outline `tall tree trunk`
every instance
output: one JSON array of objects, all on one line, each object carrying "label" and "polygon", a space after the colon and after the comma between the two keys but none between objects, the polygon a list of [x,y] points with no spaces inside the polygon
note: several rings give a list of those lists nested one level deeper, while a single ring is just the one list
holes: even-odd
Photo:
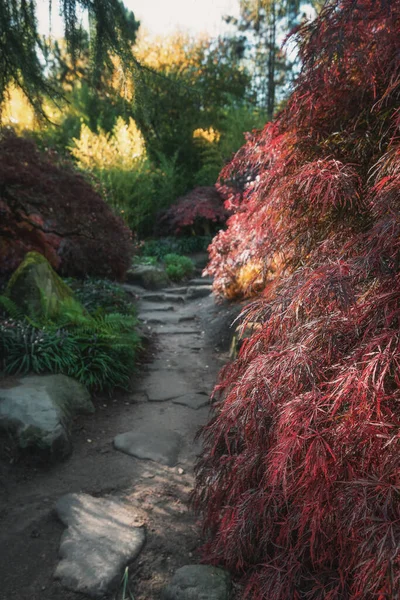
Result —
[{"label": "tall tree trunk", "polygon": [[276,89],[275,79],[276,63],[276,0],[272,0],[271,6],[269,35],[268,52],[268,76],[267,99],[267,108],[268,120],[272,119],[275,107],[275,97]]}]

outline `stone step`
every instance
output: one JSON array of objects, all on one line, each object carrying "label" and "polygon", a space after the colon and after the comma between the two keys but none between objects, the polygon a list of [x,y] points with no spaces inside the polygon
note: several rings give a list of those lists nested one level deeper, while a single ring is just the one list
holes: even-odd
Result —
[{"label": "stone step", "polygon": [[162,290],[160,290],[164,293],[172,293],[181,295],[185,295],[187,292],[188,287],[186,286],[182,286],[184,287],[170,288],[166,288]]},{"label": "stone step", "polygon": [[173,312],[163,311],[155,311],[151,312],[141,312],[138,319],[149,324],[178,324],[181,320],[177,314]]},{"label": "stone step", "polygon": [[171,312],[175,311],[174,305],[170,304],[160,304],[151,302],[143,301],[138,302],[140,313],[158,312]]},{"label": "stone step", "polygon": [[201,286],[192,286],[188,288],[187,295],[186,294],[187,299],[196,299],[205,297],[209,296],[212,292],[212,286],[208,285],[205,285]]},{"label": "stone step", "polygon": [[188,328],[184,328],[182,324],[179,327],[178,323],[176,326],[172,325],[159,325],[154,328],[155,332],[160,335],[191,335],[196,334],[198,335],[202,333],[199,329]]},{"label": "stone step", "polygon": [[190,315],[183,316],[178,318],[179,323],[183,323],[188,321],[192,321],[195,320],[196,316],[197,315],[191,314],[193,315],[188,314]]},{"label": "stone step", "polygon": [[214,280],[210,277],[206,277],[202,278],[195,278],[191,279],[188,283],[188,286],[195,286],[212,285],[213,281]]},{"label": "stone step", "polygon": [[121,286],[124,290],[133,295],[140,296],[138,297],[142,296],[145,291],[141,286],[128,284],[124,283],[125,284],[121,284]]},{"label": "stone step", "polygon": [[185,297],[181,295],[178,295],[170,293],[147,293],[142,296],[143,300],[151,302],[184,303],[185,301]]}]

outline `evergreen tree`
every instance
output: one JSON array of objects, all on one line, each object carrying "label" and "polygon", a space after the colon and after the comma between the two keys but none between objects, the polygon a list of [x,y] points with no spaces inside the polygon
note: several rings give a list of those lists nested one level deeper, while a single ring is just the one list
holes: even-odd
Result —
[{"label": "evergreen tree", "polygon": [[[45,54],[44,42],[39,33],[36,12],[37,7],[35,0],[0,0],[0,106],[4,99],[7,88],[12,83],[21,89],[38,112],[42,112],[42,100],[44,95],[49,95],[54,98],[60,93],[58,87],[44,76],[44,62],[42,58]],[[92,72],[95,82],[99,78],[103,67],[110,61],[111,54],[118,54],[127,66],[135,63],[131,49],[139,24],[135,19],[133,13],[127,10],[121,0],[63,0],[60,4],[60,9],[64,22],[64,35],[69,53],[74,63],[84,41],[78,19],[78,12],[82,10],[88,12],[90,28],[90,51],[92,59]],[[52,0],[48,0],[50,14]]]},{"label": "evergreen tree", "polygon": [[283,87],[287,82],[287,75],[292,71],[293,65],[279,48],[279,38],[283,38],[298,22],[301,16],[302,0],[240,0],[240,18],[227,17],[227,22],[233,24],[237,30],[237,48],[243,59],[250,67],[252,74],[255,100],[260,109],[265,111],[267,119],[271,119],[276,108],[277,94],[277,87]]}]

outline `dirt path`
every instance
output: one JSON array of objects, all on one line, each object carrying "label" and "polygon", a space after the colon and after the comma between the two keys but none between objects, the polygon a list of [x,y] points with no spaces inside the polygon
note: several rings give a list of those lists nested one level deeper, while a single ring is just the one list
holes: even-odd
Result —
[{"label": "dirt path", "polygon": [[[111,497],[127,501],[146,528],[147,540],[144,549],[129,570],[132,593],[136,600],[157,600],[163,587],[177,568],[198,560],[196,553],[199,535],[195,517],[187,508],[187,498],[193,484],[193,466],[199,447],[193,441],[196,430],[208,420],[208,397],[225,356],[216,354],[206,343],[199,316],[206,314],[213,304],[212,296],[194,298],[208,292],[196,281],[188,292],[185,288],[156,293],[141,292],[139,315],[157,335],[157,351],[153,361],[137,380],[132,394],[98,401],[95,416],[81,417],[75,422],[73,437],[74,452],[66,462],[50,467],[40,466],[22,461],[11,465],[3,462],[0,472],[0,600],[76,600],[85,596],[66,590],[52,577],[58,561],[58,549],[63,528],[54,513],[55,502],[67,492],[84,492],[99,497]],[[130,431],[146,431],[144,454],[155,450],[162,453],[160,460],[172,465],[167,466],[151,460],[136,458],[114,449],[112,442],[115,436]],[[171,452],[162,443],[163,432],[179,436],[179,443]]]}]

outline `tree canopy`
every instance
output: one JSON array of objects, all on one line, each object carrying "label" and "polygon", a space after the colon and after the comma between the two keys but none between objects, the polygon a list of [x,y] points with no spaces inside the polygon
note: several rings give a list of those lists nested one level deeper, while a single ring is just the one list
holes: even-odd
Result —
[{"label": "tree canopy", "polygon": [[[46,78],[44,72],[45,62],[44,58],[45,50],[44,41],[38,30],[35,0],[9,0],[0,3],[0,56],[2,57],[0,67],[0,106],[4,99],[7,88],[12,83],[21,89],[38,112],[43,112],[43,95],[49,95],[54,98],[61,93],[60,88]],[[78,16],[80,11],[87,11],[90,31],[90,52],[93,76],[95,81],[99,78],[102,67],[110,61],[112,54],[120,56],[126,65],[135,63],[131,48],[139,25],[132,12],[128,11],[121,0],[64,0],[59,5],[64,24],[64,36],[67,48],[74,63],[85,42]],[[48,0],[50,17],[51,19],[52,2]]]}]

